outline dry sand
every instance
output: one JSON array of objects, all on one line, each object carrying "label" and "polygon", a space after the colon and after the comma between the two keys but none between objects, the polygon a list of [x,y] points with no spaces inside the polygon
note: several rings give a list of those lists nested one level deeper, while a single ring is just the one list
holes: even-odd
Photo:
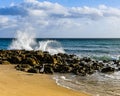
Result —
[{"label": "dry sand", "polygon": [[24,72],[18,71],[15,70],[13,65],[0,65],[0,96],[89,96],[89,95],[68,89],[58,86],[56,84],[54,80],[52,80],[50,75],[36,74],[32,74]]}]

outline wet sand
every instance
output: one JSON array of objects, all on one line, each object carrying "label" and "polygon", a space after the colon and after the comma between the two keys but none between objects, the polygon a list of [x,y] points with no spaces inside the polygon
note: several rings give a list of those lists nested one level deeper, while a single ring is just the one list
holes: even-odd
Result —
[{"label": "wet sand", "polygon": [[39,74],[33,74],[19,71],[15,70],[13,65],[0,65],[0,96],[91,96],[84,93],[75,91],[58,86],[57,85],[53,79],[52,81],[51,75]]}]

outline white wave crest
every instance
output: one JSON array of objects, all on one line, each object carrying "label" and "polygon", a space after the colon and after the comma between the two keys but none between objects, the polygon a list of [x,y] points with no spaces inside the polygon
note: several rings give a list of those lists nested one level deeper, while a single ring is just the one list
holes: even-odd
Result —
[{"label": "white wave crest", "polygon": [[38,50],[47,51],[51,54],[64,53],[65,53],[65,52],[61,45],[58,41],[54,40],[49,40],[41,41],[37,42],[35,39],[35,37],[32,33],[32,35],[27,33],[28,32],[23,32],[19,31],[18,33],[17,31],[16,39],[12,41],[11,46],[10,44],[9,49],[14,50],[12,49],[23,50],[21,49],[30,50]]},{"label": "white wave crest", "polygon": [[47,41],[43,41],[39,42],[39,46],[35,48],[37,49],[35,50],[37,50],[47,51],[51,54],[64,53],[65,53],[65,52],[62,47],[60,43],[58,41],[52,40],[45,40]]}]

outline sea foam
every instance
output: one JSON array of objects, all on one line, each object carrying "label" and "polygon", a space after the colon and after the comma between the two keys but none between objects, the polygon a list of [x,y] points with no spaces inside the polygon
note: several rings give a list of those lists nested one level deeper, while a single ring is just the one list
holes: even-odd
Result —
[{"label": "sea foam", "polygon": [[11,45],[9,47],[10,50],[15,50],[13,49],[22,50],[22,49],[29,50],[38,50],[47,51],[51,54],[64,53],[65,53],[65,52],[60,43],[61,42],[59,42],[55,40],[51,40],[39,41],[37,42],[36,38],[35,40],[35,35],[28,34],[28,32],[23,32],[19,31],[18,33],[17,31],[16,39],[12,41]]}]

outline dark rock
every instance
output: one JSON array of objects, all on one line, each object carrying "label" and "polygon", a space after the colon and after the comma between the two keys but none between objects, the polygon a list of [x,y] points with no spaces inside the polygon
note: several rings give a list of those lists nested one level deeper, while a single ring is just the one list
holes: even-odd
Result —
[{"label": "dark rock", "polygon": [[27,57],[29,58],[27,58],[21,62],[24,64],[28,64],[32,66],[34,66],[38,64],[38,63],[35,58]]},{"label": "dark rock", "polygon": [[5,65],[12,64],[8,61],[1,61],[0,64]]},{"label": "dark rock", "polygon": [[31,68],[32,68],[30,65],[26,64],[20,64],[16,66],[15,65],[16,70],[25,71],[26,72]]},{"label": "dark rock", "polygon": [[39,70],[35,68],[30,68],[28,71],[28,72],[33,73],[39,73]]},{"label": "dark rock", "polygon": [[83,61],[82,60],[79,64],[79,65],[84,67],[85,66],[87,65],[87,62]]},{"label": "dark rock", "polygon": [[85,57],[84,56],[81,60],[86,62],[90,62],[91,60],[91,58]]},{"label": "dark rock", "polygon": [[80,70],[76,70],[75,73],[76,75],[85,76],[86,75],[85,70],[79,69]]},{"label": "dark rock", "polygon": [[45,54],[49,54],[49,52],[47,51],[42,52]]},{"label": "dark rock", "polygon": [[104,68],[100,71],[103,73],[114,72],[115,70],[115,69],[111,67],[108,67]]},{"label": "dark rock", "polygon": [[44,56],[43,61],[44,59],[44,63],[53,63],[53,59],[51,55],[50,54],[46,54],[45,52]]},{"label": "dark rock", "polygon": [[13,57],[9,58],[9,61],[13,64],[20,64],[22,59],[21,57],[17,56],[11,56]]},{"label": "dark rock", "polygon": [[53,74],[54,72],[54,71],[51,65],[44,65],[44,73],[49,74]]},{"label": "dark rock", "polygon": [[39,51],[41,50],[36,51],[32,50],[33,51],[21,50],[0,50],[0,64],[20,64],[15,67],[18,70],[34,73],[40,73],[53,74],[54,72],[65,73],[73,73],[79,75],[84,76],[88,74],[92,74],[97,71],[105,73],[110,72],[119,71],[120,69],[120,60],[109,60],[105,58],[104,59],[103,61],[99,61],[91,59],[92,58],[86,57],[80,58],[75,55],[70,55],[65,53],[60,53],[53,55],[49,54],[49,52],[45,51],[46,52]]}]

